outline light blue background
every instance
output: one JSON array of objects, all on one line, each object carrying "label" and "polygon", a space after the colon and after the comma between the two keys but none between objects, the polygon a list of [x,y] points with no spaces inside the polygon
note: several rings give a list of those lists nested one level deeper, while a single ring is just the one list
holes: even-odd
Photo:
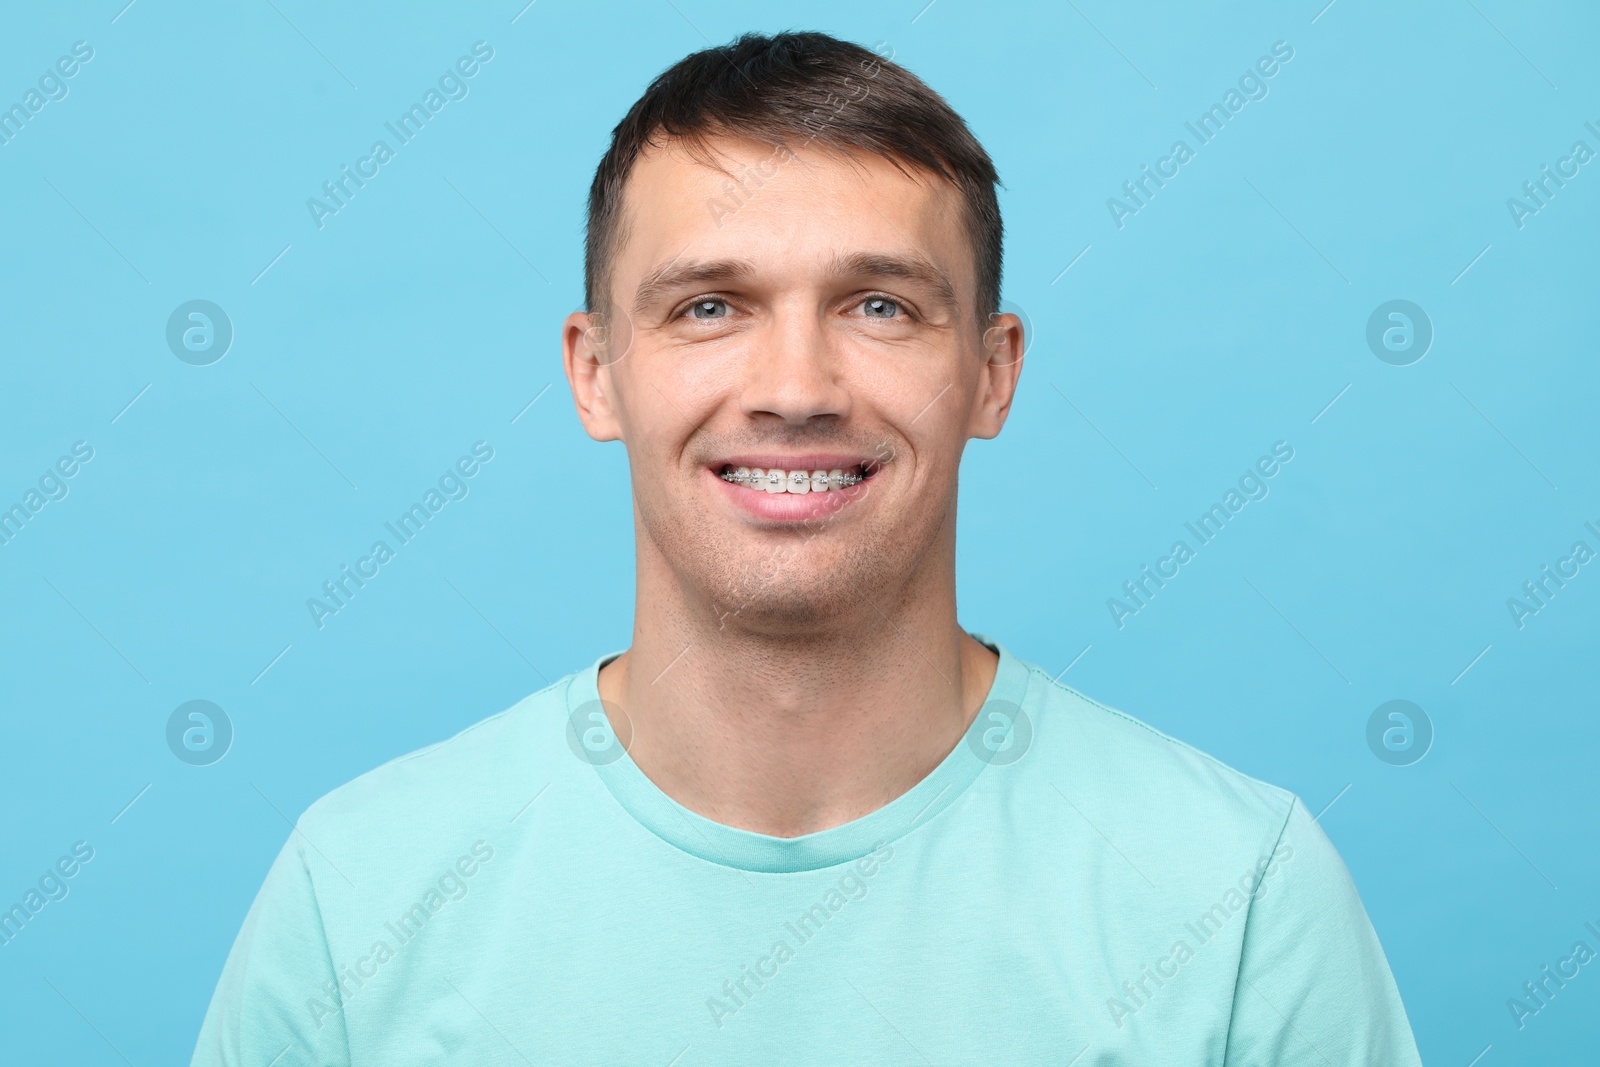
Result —
[{"label": "light blue background", "polygon": [[[583,436],[559,369],[558,324],[581,300],[581,209],[610,130],[654,74],[686,53],[751,29],[818,28],[888,51],[949,98],[997,160],[1008,232],[1004,292],[1036,330],[1013,415],[1002,438],[970,448],[961,483],[960,619],[1089,694],[1305,798],[1345,858],[1383,942],[1428,1064],[1575,1063],[1600,1041],[1600,963],[1591,964],[1519,1031],[1505,1003],[1600,921],[1597,664],[1600,564],[1590,564],[1519,630],[1505,602],[1600,523],[1595,402],[1600,162],[1590,164],[1519,230],[1505,202],[1600,123],[1594,6],[1501,0],[1200,5],[886,3],[535,2],[334,6],[294,0],[217,5],[114,1],[8,9],[0,42],[0,105],[10,105],[80,39],[95,55],[1,152],[0,506],[10,506],[80,438],[96,455],[0,553],[1,907],[81,839],[97,854],[0,955],[0,1038],[6,1062],[185,1063],[228,946],[291,820],[322,793],[383,761],[444,737],[628,641],[632,595],[631,512],[623,451]],[[304,604],[479,439],[496,458],[321,631]],[[1270,487],[1120,630],[1105,605],[1279,439],[1296,450]],[[495,58],[320,231],[304,204],[480,39]],[[1105,205],[1280,39],[1295,58],[1121,230]],[[191,298],[219,303],[237,332],[226,358],[205,368],[178,361],[163,340],[168,314]],[[166,748],[167,716],[191,698],[222,705],[237,733],[220,763],[189,767]],[[1420,363],[1392,367],[1365,346],[1368,314],[1396,297],[1422,305],[1437,334]],[[1437,735],[1420,763],[1390,767],[1365,742],[1372,709],[1399,697],[1425,708]]]}]

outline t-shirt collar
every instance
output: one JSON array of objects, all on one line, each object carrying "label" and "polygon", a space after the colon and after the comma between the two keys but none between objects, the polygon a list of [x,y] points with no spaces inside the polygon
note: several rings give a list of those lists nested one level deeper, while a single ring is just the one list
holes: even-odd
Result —
[{"label": "t-shirt collar", "polygon": [[[676,802],[647,777],[596,716],[600,710],[597,680],[600,669],[622,653],[609,652],[572,677],[567,691],[568,743],[587,760],[624,810],[653,834],[680,850],[716,864],[751,871],[779,873],[813,870],[852,861],[937,819],[989,765],[979,739],[992,718],[981,708],[966,736],[914,787],[879,809],[839,826],[789,839],[740,829],[704,817]],[[998,668],[985,702],[1012,716],[1025,702],[1029,680],[1029,668],[996,642],[974,631],[970,636],[999,654]]]}]

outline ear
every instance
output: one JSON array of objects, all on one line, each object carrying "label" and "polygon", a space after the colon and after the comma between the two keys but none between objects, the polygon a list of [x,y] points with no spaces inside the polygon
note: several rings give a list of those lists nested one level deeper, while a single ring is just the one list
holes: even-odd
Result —
[{"label": "ear", "polygon": [[580,421],[591,438],[601,442],[621,439],[620,425],[611,403],[613,393],[611,368],[615,361],[608,358],[607,332],[601,314],[577,311],[565,318],[562,331],[563,364]]},{"label": "ear", "polygon": [[989,315],[989,324],[981,338],[979,380],[969,427],[969,437],[991,439],[998,435],[1006,419],[1016,391],[1022,367],[1025,344],[1024,328],[1020,317],[1012,312]]}]

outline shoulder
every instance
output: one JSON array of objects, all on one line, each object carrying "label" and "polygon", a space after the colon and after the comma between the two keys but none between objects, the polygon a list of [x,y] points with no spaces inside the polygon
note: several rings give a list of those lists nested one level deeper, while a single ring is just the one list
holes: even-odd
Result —
[{"label": "shoulder", "polygon": [[1129,837],[1178,855],[1206,850],[1247,856],[1272,851],[1300,800],[1293,792],[1249,775],[1119,709],[1108,706],[1052,679],[1043,669],[1030,664],[1026,710],[1036,718],[1037,771],[1052,780],[1056,788],[1088,818],[1091,811]]},{"label": "shoulder", "polygon": [[310,844],[325,848],[322,842],[347,840],[354,848],[368,842],[379,847],[400,838],[420,847],[430,833],[461,825],[473,825],[497,816],[502,824],[516,812],[515,806],[502,812],[507,805],[525,803],[536,789],[565,768],[557,756],[565,720],[567,690],[575,675],[570,674],[443,740],[391,760],[326,793],[306,810],[296,825]]}]

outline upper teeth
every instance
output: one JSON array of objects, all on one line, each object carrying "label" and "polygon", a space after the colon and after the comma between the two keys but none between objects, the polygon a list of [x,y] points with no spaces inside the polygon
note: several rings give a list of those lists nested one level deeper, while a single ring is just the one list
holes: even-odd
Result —
[{"label": "upper teeth", "polygon": [[821,492],[840,489],[860,482],[864,477],[855,471],[846,471],[841,468],[787,471],[782,469],[739,466],[720,475],[725,480],[771,493],[796,493]]}]

